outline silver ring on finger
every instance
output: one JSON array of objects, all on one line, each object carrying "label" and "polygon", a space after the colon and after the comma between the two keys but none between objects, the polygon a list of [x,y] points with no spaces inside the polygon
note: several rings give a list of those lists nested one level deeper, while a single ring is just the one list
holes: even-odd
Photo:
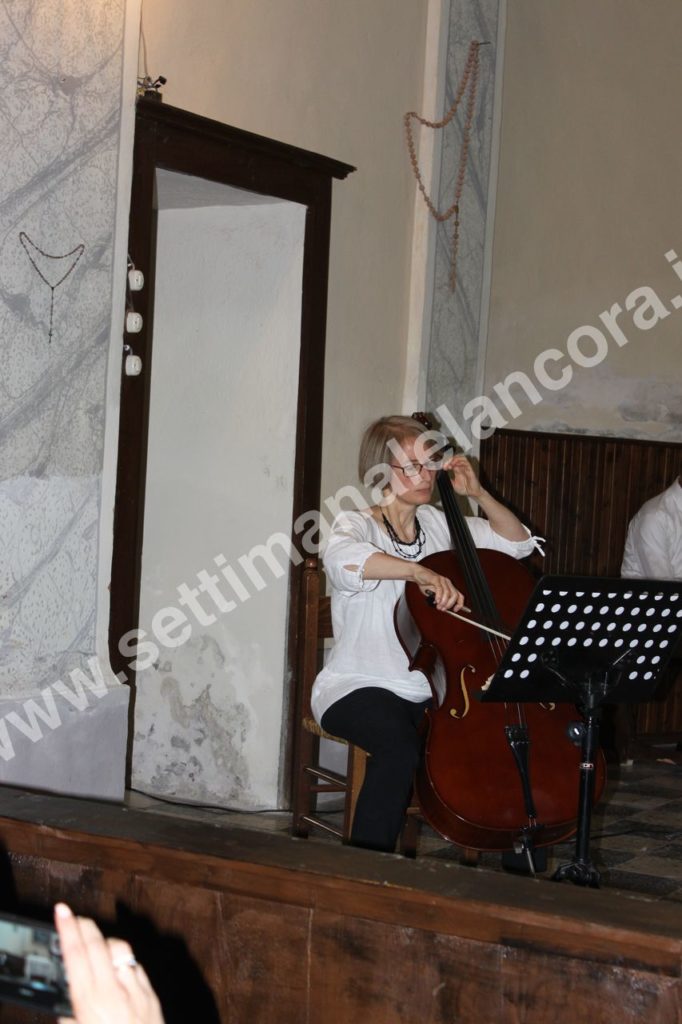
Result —
[{"label": "silver ring on finger", "polygon": [[134,968],[138,966],[138,962],[133,954],[129,954],[127,955],[122,955],[112,960],[112,965],[116,971],[124,967]]}]

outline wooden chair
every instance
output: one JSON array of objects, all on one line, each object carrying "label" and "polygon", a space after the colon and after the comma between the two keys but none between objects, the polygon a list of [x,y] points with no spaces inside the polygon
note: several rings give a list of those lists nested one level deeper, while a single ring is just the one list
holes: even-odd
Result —
[{"label": "wooden chair", "polygon": [[[333,637],[331,617],[330,599],[320,594],[320,572],[316,558],[307,558],[304,565],[301,596],[302,626],[299,636],[296,725],[294,747],[292,834],[307,839],[311,829],[319,829],[337,837],[345,843],[349,843],[357,798],[364,779],[366,760],[369,755],[362,749],[324,731],[313,718],[310,702],[313,683],[321,666],[324,641]],[[407,811],[399,843],[400,852],[407,857],[416,857],[421,816],[418,804],[413,798]],[[342,774],[319,764],[320,741],[323,737],[345,745],[348,749],[346,774]],[[318,815],[317,804],[318,794],[343,794],[343,820],[340,828]],[[477,851],[462,849],[460,859],[463,864],[476,865],[480,859]]]},{"label": "wooden chair", "polygon": [[[349,842],[356,800],[364,779],[366,752],[345,740],[326,734],[313,717],[310,705],[312,686],[321,666],[324,641],[333,637],[331,617],[330,598],[320,595],[320,574],[316,558],[307,558],[304,566],[301,597],[302,623],[298,656],[297,705],[294,750],[293,807],[292,831],[295,836],[307,837],[312,827],[337,836],[344,842]],[[348,746],[347,768],[345,775],[320,765],[320,741],[323,737]],[[318,815],[317,805],[318,794],[344,794],[343,825],[339,828]]]}]

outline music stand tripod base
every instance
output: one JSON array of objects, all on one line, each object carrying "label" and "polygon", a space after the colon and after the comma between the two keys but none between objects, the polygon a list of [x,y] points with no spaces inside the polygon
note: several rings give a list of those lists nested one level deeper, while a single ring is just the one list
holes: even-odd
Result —
[{"label": "music stand tripod base", "polygon": [[649,700],[682,634],[682,581],[562,576],[545,576],[538,582],[526,610],[492,679],[476,696],[480,701],[517,702],[568,702],[577,706],[586,719],[575,726],[581,749],[576,846],[573,861],[558,868],[552,878],[597,888],[601,877],[589,858],[589,842],[602,703],[641,702]]}]

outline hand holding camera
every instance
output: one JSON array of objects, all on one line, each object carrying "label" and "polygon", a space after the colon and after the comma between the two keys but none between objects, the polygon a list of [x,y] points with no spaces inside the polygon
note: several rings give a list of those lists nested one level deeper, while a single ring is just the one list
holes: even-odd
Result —
[{"label": "hand holding camera", "polygon": [[128,943],[116,938],[106,939],[92,920],[75,917],[66,905],[59,903],[55,908],[55,921],[68,982],[74,1016],[78,1024],[163,1024],[163,1018],[158,1000],[142,966],[138,964]]}]

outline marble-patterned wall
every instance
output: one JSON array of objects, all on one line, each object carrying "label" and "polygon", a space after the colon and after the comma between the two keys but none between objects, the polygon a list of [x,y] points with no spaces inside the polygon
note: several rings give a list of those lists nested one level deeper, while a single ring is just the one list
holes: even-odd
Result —
[{"label": "marble-patterned wall", "polygon": [[[106,372],[112,326],[113,249],[121,119],[125,0],[7,0],[0,7],[0,157],[4,169],[0,186],[0,619],[0,781],[110,795],[122,791],[127,692],[94,657],[101,483],[103,468]],[[96,668],[103,672],[95,694],[78,693],[75,669],[92,679]]]},{"label": "marble-patterned wall", "polygon": [[[452,107],[465,66],[470,42],[474,40],[487,43],[479,49],[480,66],[476,105],[463,190],[460,205],[460,232],[456,288],[452,290],[450,282],[453,220],[437,224],[433,306],[427,376],[427,409],[434,411],[444,404],[458,423],[462,423],[461,410],[465,403],[477,395],[481,373],[481,304],[484,275],[484,250],[487,230],[491,229],[487,216],[491,164],[500,0],[451,0],[449,16],[444,113]],[[445,211],[453,201],[461,149],[466,100],[465,96],[453,121],[443,130],[438,208]]]}]

